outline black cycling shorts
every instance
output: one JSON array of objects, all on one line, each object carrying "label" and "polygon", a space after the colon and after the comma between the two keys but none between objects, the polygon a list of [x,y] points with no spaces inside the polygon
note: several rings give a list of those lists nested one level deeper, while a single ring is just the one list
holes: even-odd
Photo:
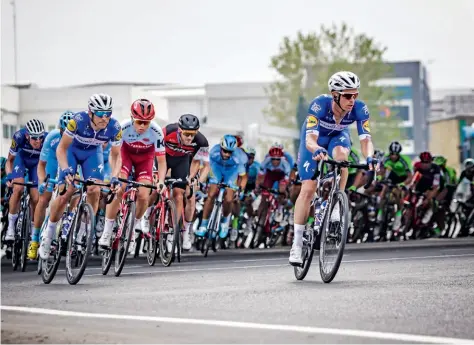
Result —
[{"label": "black cycling shorts", "polygon": [[176,188],[180,188],[185,190],[187,185],[187,179],[189,175],[190,169],[190,161],[188,156],[172,156],[166,155],[167,169],[171,170],[171,179],[181,179],[184,181],[183,183],[179,182],[175,183],[174,186]]}]

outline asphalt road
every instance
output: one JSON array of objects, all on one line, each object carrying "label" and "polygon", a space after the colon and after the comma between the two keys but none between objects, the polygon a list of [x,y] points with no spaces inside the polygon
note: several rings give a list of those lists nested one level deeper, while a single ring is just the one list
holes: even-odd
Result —
[{"label": "asphalt road", "polygon": [[474,342],[474,240],[429,240],[394,244],[360,245],[348,246],[338,275],[331,284],[321,282],[316,259],[305,281],[295,281],[292,267],[288,265],[288,250],[221,251],[204,259],[197,253],[188,253],[184,260],[167,268],[158,264],[150,268],[143,258],[128,261],[121,277],[101,276],[98,260],[92,260],[79,285],[69,286],[62,267],[51,285],[44,285],[31,264],[30,272],[13,272],[8,262],[2,261],[1,304],[1,343],[302,343],[459,343]]}]

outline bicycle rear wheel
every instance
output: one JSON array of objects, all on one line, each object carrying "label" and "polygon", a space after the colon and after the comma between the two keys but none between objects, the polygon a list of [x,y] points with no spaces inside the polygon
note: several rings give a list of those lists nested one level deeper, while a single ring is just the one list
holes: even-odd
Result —
[{"label": "bicycle rear wheel", "polygon": [[147,236],[146,240],[148,244],[147,253],[147,261],[150,266],[154,266],[156,261],[158,245],[157,238],[157,231],[159,231],[159,226],[161,217],[163,216],[161,207],[151,218],[152,222],[150,220],[150,230]]},{"label": "bicycle rear wheel", "polygon": [[136,212],[136,202],[130,202],[127,206],[127,213],[123,217],[123,221],[119,226],[123,226],[119,245],[119,247],[115,256],[115,261],[114,274],[116,277],[120,276],[122,270],[127,256],[131,240],[134,233],[134,227]]},{"label": "bicycle rear wheel", "polygon": [[[95,221],[95,215],[91,205],[87,203],[83,203],[77,212],[72,223],[68,234],[66,260],[66,277],[70,285],[74,285],[79,282],[87,266],[88,258],[91,252],[92,248],[93,233]],[[81,230],[81,224],[84,224],[84,228]]]},{"label": "bicycle rear wheel", "polygon": [[114,263],[116,255],[118,249],[114,249],[113,243],[115,242],[116,235],[122,219],[121,216],[120,212],[119,212],[116,217],[113,230],[112,235],[111,241],[112,245],[110,248],[103,249],[102,254],[102,256],[101,271],[103,275],[107,275],[113,261]]},{"label": "bicycle rear wheel", "polygon": [[21,240],[21,256],[20,260],[21,272],[25,272],[27,265],[28,260],[27,257],[28,247],[30,235],[31,222],[30,219],[31,219],[30,212],[30,207],[28,207],[24,213],[24,216],[22,221]]},{"label": "bicycle rear wheel", "polygon": [[309,231],[305,231],[303,235],[303,243],[302,254],[303,264],[300,266],[294,266],[294,273],[297,280],[303,280],[306,276],[308,272],[311,265],[314,253],[315,235],[313,228]]},{"label": "bicycle rear wheel", "polygon": [[177,243],[175,239],[175,233],[180,231],[177,213],[175,203],[171,200],[166,200],[164,213],[165,219],[165,229],[160,229],[160,258],[163,265],[167,267],[170,266],[174,259],[175,254],[174,254]]},{"label": "bicycle rear wheel", "polygon": [[[325,283],[329,283],[333,280],[337,273],[342,260],[345,244],[347,240],[348,226],[349,222],[348,201],[346,194],[342,191],[336,191],[333,195],[331,202],[331,208],[327,210],[323,222],[321,229],[321,240],[319,260],[320,264],[320,274],[322,279]],[[339,206],[339,221],[331,221],[331,215],[335,206]]]}]

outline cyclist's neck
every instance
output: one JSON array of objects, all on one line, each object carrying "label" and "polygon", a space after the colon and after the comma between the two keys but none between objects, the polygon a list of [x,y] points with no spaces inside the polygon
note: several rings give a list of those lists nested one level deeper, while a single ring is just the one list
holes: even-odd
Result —
[{"label": "cyclist's neck", "polygon": [[333,115],[336,121],[336,122],[340,122],[345,116],[348,112],[349,111],[344,111],[340,106],[333,101],[332,104],[332,109]]}]

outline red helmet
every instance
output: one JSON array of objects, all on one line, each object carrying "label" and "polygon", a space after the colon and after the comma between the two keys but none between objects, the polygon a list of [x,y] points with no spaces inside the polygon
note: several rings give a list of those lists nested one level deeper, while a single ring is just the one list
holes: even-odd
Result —
[{"label": "red helmet", "polygon": [[135,119],[139,120],[150,121],[154,118],[155,114],[154,106],[153,106],[152,102],[146,99],[139,99],[135,101],[134,101],[131,106],[131,116]]},{"label": "red helmet", "polygon": [[237,143],[237,147],[241,147],[243,144],[243,139],[241,135],[237,135],[233,136],[236,138]]},{"label": "red helmet", "polygon": [[421,153],[420,153],[419,157],[421,162],[425,163],[429,163],[432,162],[433,158],[430,152],[426,151]]},{"label": "red helmet", "polygon": [[280,147],[272,146],[269,151],[269,156],[272,158],[280,158],[284,156],[283,151]]}]

